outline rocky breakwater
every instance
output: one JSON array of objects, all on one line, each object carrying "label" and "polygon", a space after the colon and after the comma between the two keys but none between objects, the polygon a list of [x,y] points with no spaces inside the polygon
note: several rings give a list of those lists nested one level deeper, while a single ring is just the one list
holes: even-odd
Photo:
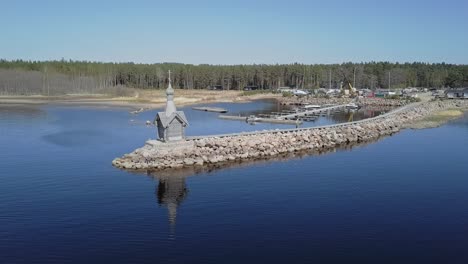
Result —
[{"label": "rocky breakwater", "polygon": [[[337,98],[331,97],[333,98],[309,97],[284,97],[279,99],[280,103],[284,105],[304,105],[311,104],[322,105],[329,104],[338,105],[351,103],[355,100],[351,98]],[[408,104],[408,100],[404,99],[397,99],[375,98],[359,98],[358,102],[360,105],[371,106],[390,106],[395,107],[402,106]]]},{"label": "rocky breakwater", "polygon": [[272,157],[277,155],[306,150],[325,150],[346,144],[363,142],[376,139],[380,137],[398,132],[406,124],[425,117],[435,112],[449,108],[460,107],[462,103],[466,107],[468,102],[446,101],[440,102],[413,103],[378,117],[354,122],[313,128],[282,130],[276,130],[237,134],[210,136],[191,139],[182,142],[176,147],[160,147],[165,143],[155,143],[155,140],[147,142],[145,146],[114,160],[112,165],[124,169],[142,169],[146,170],[153,169],[180,168],[187,166],[200,166],[240,160],[248,160]]}]

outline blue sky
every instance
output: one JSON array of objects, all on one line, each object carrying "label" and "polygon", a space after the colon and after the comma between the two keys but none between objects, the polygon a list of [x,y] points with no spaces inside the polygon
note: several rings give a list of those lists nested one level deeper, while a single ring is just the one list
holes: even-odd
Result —
[{"label": "blue sky", "polygon": [[430,1],[410,0],[376,1],[364,0],[346,1],[326,0],[318,1],[284,0],[280,1],[248,0],[231,1],[225,0],[212,1],[204,0],[181,1],[134,0],[130,1],[68,0],[57,1],[47,0],[32,1],[14,0],[0,0],[0,58],[36,60],[64,59],[120,62],[127,61],[142,63],[168,62],[221,64],[284,63],[330,63],[374,61],[410,62],[414,61],[468,64],[468,1]]}]

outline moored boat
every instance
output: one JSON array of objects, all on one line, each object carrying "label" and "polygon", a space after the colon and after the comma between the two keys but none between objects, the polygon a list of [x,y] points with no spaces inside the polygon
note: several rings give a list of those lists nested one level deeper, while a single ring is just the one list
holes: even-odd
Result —
[{"label": "moored boat", "polygon": [[347,109],[349,109],[356,110],[360,108],[357,104],[353,103],[348,103],[350,104],[346,104],[345,107]]},{"label": "moored boat", "polygon": [[309,105],[305,105],[303,108],[307,110],[312,109],[317,109],[322,107],[320,105],[316,105],[310,104]]}]

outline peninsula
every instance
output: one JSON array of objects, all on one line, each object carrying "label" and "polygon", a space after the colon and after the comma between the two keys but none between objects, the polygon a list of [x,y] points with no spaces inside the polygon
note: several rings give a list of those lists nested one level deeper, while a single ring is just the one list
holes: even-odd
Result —
[{"label": "peninsula", "polygon": [[[177,114],[173,100],[173,91],[170,84],[166,91],[167,99],[166,113],[158,113],[157,121],[158,121],[159,140],[150,140],[142,147],[122,157],[114,159],[112,163],[115,167],[133,170],[147,170],[177,168],[255,159],[272,157],[283,154],[307,150],[325,150],[345,145],[375,140],[380,137],[393,134],[416,123],[451,109],[466,109],[468,105],[468,100],[436,100],[408,103],[401,101],[389,101],[385,99],[365,99],[364,103],[370,105],[374,104],[379,105],[397,102],[399,107],[387,113],[375,117],[357,121],[309,128],[281,129],[241,133],[226,134],[196,137],[185,137],[182,129],[188,122],[182,112]],[[175,130],[169,133],[175,134],[174,140],[167,140],[165,129],[170,129],[173,120]],[[452,114],[447,118],[439,118],[439,125],[441,120],[453,118]],[[171,119],[161,122],[161,116]]]}]

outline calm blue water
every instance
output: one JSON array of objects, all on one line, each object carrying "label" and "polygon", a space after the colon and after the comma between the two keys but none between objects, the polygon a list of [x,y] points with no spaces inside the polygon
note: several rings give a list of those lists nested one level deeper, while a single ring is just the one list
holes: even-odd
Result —
[{"label": "calm blue water", "polygon": [[[153,119],[155,111],[146,112],[138,116],[131,116],[126,109],[43,106],[38,108],[24,107],[0,107],[0,263],[285,263],[468,263],[468,163],[464,160],[468,149],[468,116],[437,129],[408,130],[375,143],[323,155],[254,163],[247,166],[237,166],[194,174],[183,172],[172,175],[141,175],[118,170],[111,166],[111,160],[140,146],[155,134],[155,128],[143,126],[144,121]],[[253,127],[245,123],[217,120],[214,114],[187,110],[190,127],[187,132],[192,135],[270,128],[268,124]],[[245,104],[218,104],[230,109],[232,113],[273,107],[268,101]],[[317,122],[330,123],[334,120],[325,118]]]}]

